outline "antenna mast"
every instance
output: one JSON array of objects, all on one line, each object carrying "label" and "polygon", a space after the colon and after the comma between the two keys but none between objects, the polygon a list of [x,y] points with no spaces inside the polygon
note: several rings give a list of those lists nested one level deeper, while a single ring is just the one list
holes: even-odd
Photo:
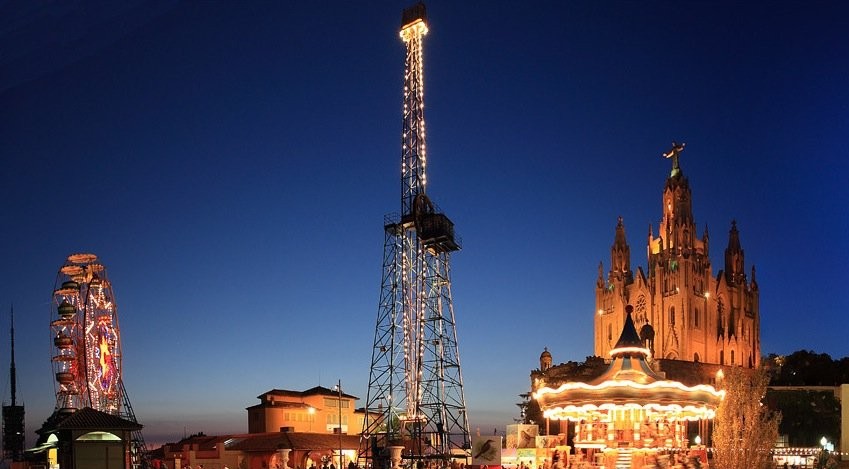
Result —
[{"label": "antenna mast", "polygon": [[423,62],[423,38],[428,32],[425,5],[420,3],[403,11],[400,36],[406,46],[404,77],[401,152],[401,216],[386,216],[384,224],[385,236],[381,293],[372,356],[364,426],[361,439],[360,457],[372,458],[375,468],[389,467],[388,447],[403,445],[410,452],[404,458],[448,459],[465,455],[471,447],[460,365],[450,280],[450,253],[460,249],[459,239],[455,238],[453,224],[427,197]]},{"label": "antenna mast", "polygon": [[11,394],[11,405],[16,407],[16,377],[15,354],[15,345],[14,322],[14,316],[13,305],[10,309],[10,342],[11,346],[10,351],[10,372]]},{"label": "antenna mast", "polygon": [[16,377],[14,336],[14,311],[12,306],[10,309],[10,325],[11,348],[10,355],[11,359],[10,368],[11,405],[2,405],[3,431],[3,454],[5,459],[9,459],[13,461],[22,461],[25,444],[24,422],[25,410],[23,406],[18,406],[16,400]]}]

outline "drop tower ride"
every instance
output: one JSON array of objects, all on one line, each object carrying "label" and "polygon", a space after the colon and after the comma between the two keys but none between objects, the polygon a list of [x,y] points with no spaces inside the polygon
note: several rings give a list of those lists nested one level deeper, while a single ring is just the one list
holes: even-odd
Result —
[{"label": "drop tower ride", "polygon": [[467,453],[470,446],[469,426],[464,395],[450,277],[450,255],[461,248],[451,220],[437,209],[426,194],[426,155],[424,110],[423,39],[428,32],[425,5],[420,3],[403,11],[400,36],[406,47],[404,75],[401,153],[401,214],[386,216],[384,226],[385,237],[381,289],[366,402],[366,415],[360,447],[360,457],[373,459],[374,467],[388,467],[388,446],[404,446],[404,458],[447,460]]}]

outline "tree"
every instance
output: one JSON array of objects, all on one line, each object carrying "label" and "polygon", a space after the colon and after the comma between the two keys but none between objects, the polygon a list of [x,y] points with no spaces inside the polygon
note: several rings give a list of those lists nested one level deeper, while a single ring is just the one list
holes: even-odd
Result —
[{"label": "tree", "polygon": [[778,437],[778,428],[781,414],[770,411],[762,401],[765,395],[769,379],[766,368],[751,370],[736,367],[730,367],[725,370],[725,378],[721,384],[726,394],[716,413],[713,436],[714,456],[714,467],[725,469],[767,469],[772,467],[772,449]]},{"label": "tree", "polygon": [[841,404],[832,391],[780,390],[771,389],[767,391],[766,399],[770,408],[781,412],[782,419],[779,429],[781,434],[788,436],[788,442],[790,446],[818,447],[823,436],[832,441],[838,440],[840,433]]},{"label": "tree", "polygon": [[840,363],[833,360],[828,354],[811,351],[801,350],[780,358],[778,371],[772,380],[772,385],[785,386],[797,386],[801,385],[814,386],[835,386],[841,383],[841,376]]}]

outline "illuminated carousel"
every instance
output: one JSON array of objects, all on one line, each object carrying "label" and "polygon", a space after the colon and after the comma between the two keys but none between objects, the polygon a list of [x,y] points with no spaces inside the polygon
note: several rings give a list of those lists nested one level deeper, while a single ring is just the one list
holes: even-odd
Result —
[{"label": "illuminated carousel", "polygon": [[596,456],[596,465],[612,468],[632,467],[640,468],[660,453],[675,453],[690,447],[687,435],[688,422],[700,422],[699,427],[707,429],[701,424],[714,418],[716,409],[725,395],[709,385],[686,386],[679,382],[667,380],[653,371],[647,362],[650,354],[638,335],[631,316],[633,308],[629,304],[626,308],[626,319],[621,336],[610,353],[612,361],[605,373],[590,382],[567,382],[554,389],[542,383],[537,385],[533,397],[537,400],[545,418],[574,422],[574,446],[578,455],[582,449]]}]

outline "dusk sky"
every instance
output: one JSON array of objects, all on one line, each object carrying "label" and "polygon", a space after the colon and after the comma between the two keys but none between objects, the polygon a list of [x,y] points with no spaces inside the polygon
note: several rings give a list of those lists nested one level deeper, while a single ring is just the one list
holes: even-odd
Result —
[{"label": "dusk sky", "polygon": [[[177,441],[185,433],[246,433],[248,408],[266,390],[341,385],[365,405],[381,275],[384,214],[400,210],[400,140],[404,46],[397,34],[404,2],[31,2],[0,2],[0,243],[4,265],[0,275],[0,371],[8,364],[8,309],[15,308],[18,399],[26,405],[27,444],[53,409],[55,398],[51,361],[51,295],[57,271],[70,253],[97,253],[113,284],[120,321],[125,385],[148,442]],[[430,29],[424,49],[429,195],[454,222],[464,248],[452,257],[452,285],[465,393],[472,429],[502,429],[518,415],[519,394],[530,390],[529,374],[546,346],[556,362],[581,361],[593,353],[594,288],[599,260],[608,271],[617,216],[624,218],[634,268],[646,265],[646,233],[660,221],[662,192],[671,164],[661,156],[674,140],[687,143],[680,165],[691,184],[696,225],[710,232],[713,274],[722,269],[731,221],[737,220],[748,273],[754,263],[760,288],[762,353],[786,354],[803,348],[838,358],[848,355],[846,316],[849,310],[849,2],[576,1],[572,2],[427,2]],[[9,401],[9,376],[3,376],[3,400]]]}]

